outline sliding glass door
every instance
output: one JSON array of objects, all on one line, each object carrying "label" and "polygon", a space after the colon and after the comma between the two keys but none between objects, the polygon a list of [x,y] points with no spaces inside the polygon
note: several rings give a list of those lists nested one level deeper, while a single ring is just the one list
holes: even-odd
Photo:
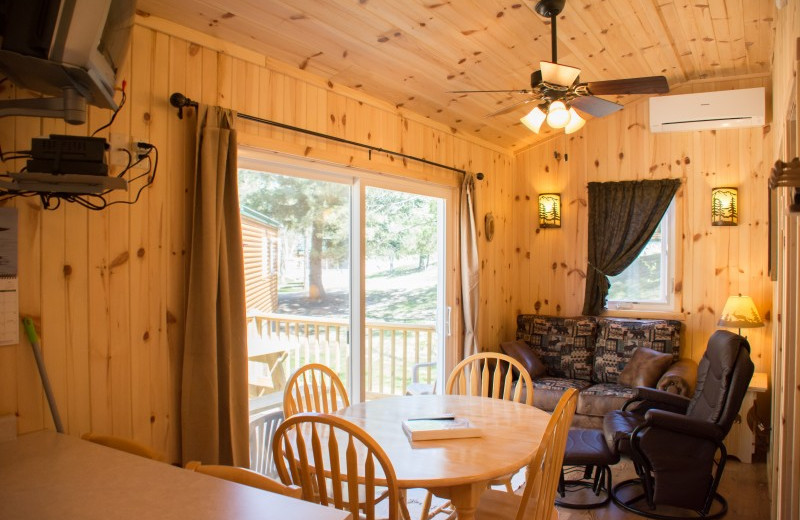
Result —
[{"label": "sliding glass door", "polygon": [[321,363],[333,369],[348,387],[350,378],[350,248],[350,228],[351,186],[346,183],[274,173],[260,170],[239,169],[239,183],[245,269],[245,290],[247,303],[250,409],[261,410],[280,405],[285,381],[291,372],[308,363]]},{"label": "sliding glass door", "polygon": [[249,383],[252,415],[281,405],[284,382],[295,369],[308,363],[323,363],[338,373],[354,402],[406,393],[410,384],[433,386],[443,367],[449,313],[446,277],[448,253],[447,215],[452,189],[404,181],[389,181],[383,176],[298,161],[259,160],[257,151],[240,158],[239,180],[248,317]]},{"label": "sliding glass door", "polygon": [[444,199],[397,190],[368,186],[365,191],[365,297],[365,399],[405,394],[410,384],[432,384],[436,376],[436,369],[443,329],[437,322],[437,317],[445,315],[444,292]]}]

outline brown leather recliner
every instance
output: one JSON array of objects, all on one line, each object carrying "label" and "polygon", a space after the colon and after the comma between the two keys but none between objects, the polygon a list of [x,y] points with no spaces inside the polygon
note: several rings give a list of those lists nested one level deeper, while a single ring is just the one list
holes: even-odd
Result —
[{"label": "brown leather recliner", "polygon": [[[638,396],[627,403],[621,410],[608,413],[604,418],[604,430],[609,447],[632,459],[638,478],[619,483],[613,488],[613,498],[618,505],[635,513],[653,518],[686,518],[660,512],[656,507],[662,505],[683,508],[707,518],[718,518],[727,512],[727,502],[716,491],[726,462],[727,452],[722,442],[734,422],[754,371],[754,367],[749,355],[750,348],[746,339],[728,331],[716,331],[709,340],[707,348],[699,364],[696,390],[692,399],[649,388],[640,387]],[[710,512],[715,499],[718,503],[718,511]],[[645,500],[649,509],[638,507]],[[641,486],[641,493],[630,493]]]}]

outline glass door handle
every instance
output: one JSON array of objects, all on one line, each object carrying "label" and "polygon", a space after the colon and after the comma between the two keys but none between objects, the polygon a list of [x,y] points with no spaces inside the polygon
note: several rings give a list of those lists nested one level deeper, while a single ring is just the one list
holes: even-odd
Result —
[{"label": "glass door handle", "polygon": [[451,336],[451,313],[452,309],[450,306],[446,306],[445,326],[446,336],[449,337]]}]

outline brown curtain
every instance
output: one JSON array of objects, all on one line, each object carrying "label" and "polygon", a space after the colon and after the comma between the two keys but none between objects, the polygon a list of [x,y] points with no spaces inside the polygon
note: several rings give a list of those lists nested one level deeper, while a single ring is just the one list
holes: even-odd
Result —
[{"label": "brown curtain", "polygon": [[667,179],[600,183],[596,182],[589,183],[588,252],[588,263],[583,314],[597,316],[605,307],[610,284],[607,276],[617,276],[636,259],[653,234],[680,185],[680,179]]},{"label": "brown curtain", "polygon": [[460,250],[462,301],[464,327],[463,358],[479,352],[477,337],[477,331],[479,300],[479,288],[480,268],[477,245],[477,235],[474,214],[474,175],[466,173],[462,184],[460,202]]},{"label": "brown curtain", "polygon": [[249,466],[248,430],[247,357],[243,258],[237,180],[236,112],[216,107],[201,107],[198,112],[196,159],[196,174],[191,201],[191,221],[189,250],[185,342],[183,361],[181,407],[182,461],[197,460],[207,464]]}]

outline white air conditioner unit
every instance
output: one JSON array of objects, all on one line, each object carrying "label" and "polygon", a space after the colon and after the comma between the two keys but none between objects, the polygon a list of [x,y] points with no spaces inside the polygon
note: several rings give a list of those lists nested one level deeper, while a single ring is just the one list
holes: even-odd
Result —
[{"label": "white air conditioner unit", "polygon": [[736,128],[756,127],[765,125],[765,88],[757,88],[709,92],[692,94],[654,97],[649,98],[650,118],[650,132],[673,132]]}]

